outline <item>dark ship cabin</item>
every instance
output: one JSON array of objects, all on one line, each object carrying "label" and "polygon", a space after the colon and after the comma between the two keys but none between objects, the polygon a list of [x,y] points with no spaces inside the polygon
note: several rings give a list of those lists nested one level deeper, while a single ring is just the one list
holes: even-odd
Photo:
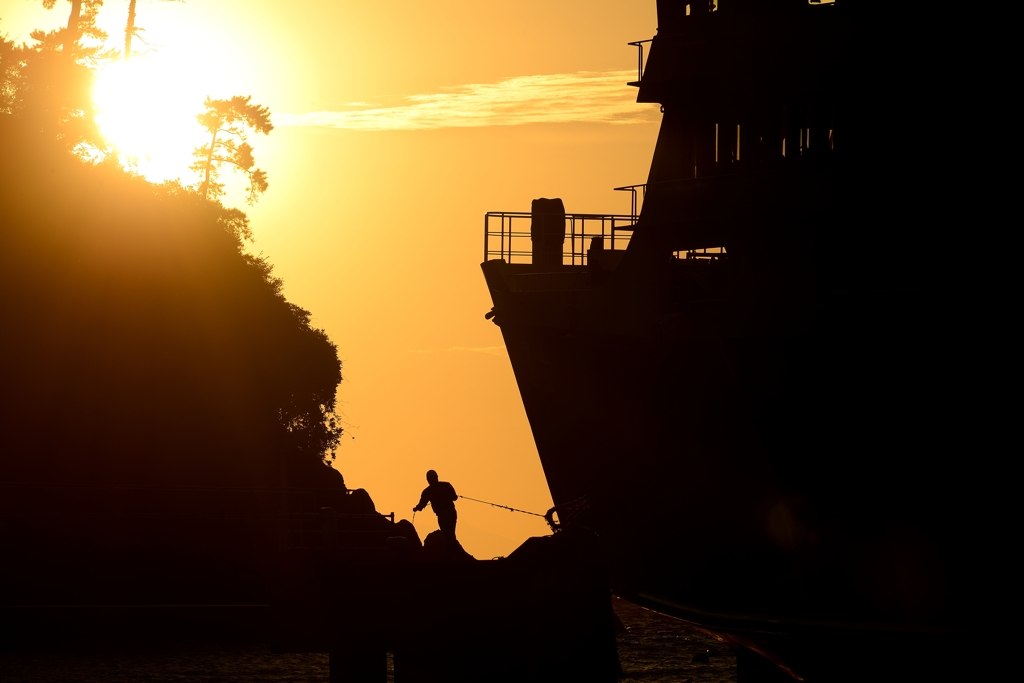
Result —
[{"label": "dark ship cabin", "polygon": [[[633,240],[634,260],[675,272],[677,296],[688,298],[716,297],[731,289],[807,297],[815,282],[826,289],[846,286],[866,268],[861,254],[856,265],[843,263],[846,235],[835,215],[835,185],[842,181],[837,170],[836,119],[842,82],[841,52],[835,50],[847,25],[837,19],[839,6],[803,2],[763,3],[740,0],[725,0],[705,6],[664,0],[658,3],[659,30],[653,39],[631,43],[638,48],[637,102],[661,104],[663,120],[647,183],[614,188],[632,193],[631,215],[564,214],[564,209],[543,200],[531,213],[491,212],[485,217],[485,259],[502,259],[511,265],[509,286],[518,289],[589,289],[606,284]],[[588,279],[568,275],[585,267],[593,274]]]}]

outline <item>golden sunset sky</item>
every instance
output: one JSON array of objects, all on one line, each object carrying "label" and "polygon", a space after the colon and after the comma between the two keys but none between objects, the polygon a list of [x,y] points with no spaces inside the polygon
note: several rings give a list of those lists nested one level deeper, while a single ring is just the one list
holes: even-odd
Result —
[{"label": "golden sunset sky", "polygon": [[[206,96],[248,95],[271,110],[275,131],[252,139],[257,165],[267,171],[271,188],[254,208],[246,208],[237,183],[224,202],[247,210],[257,239],[248,249],[269,257],[290,301],[312,311],[314,324],[327,330],[344,364],[339,409],[348,427],[336,464],[350,486],[367,488],[380,510],[409,517],[432,467],[461,494],[543,513],[552,504],[500,331],[483,317],[492,305],[480,271],[483,215],[488,210],[528,211],[533,197],[562,197],[569,212],[629,213],[629,196],[611,188],[645,181],[660,121],[657,105],[635,104],[636,50],[626,42],[650,38],[656,30],[655,2],[591,0],[431,0],[310,0],[301,4],[267,0],[138,0],[137,25],[146,28],[130,66],[111,65],[100,74],[96,94],[104,132],[152,181],[178,177],[191,184],[190,151],[204,140],[194,118]],[[507,554],[528,536],[547,532],[543,520],[459,501],[459,536],[467,550],[481,559]],[[68,2],[46,12],[39,0],[0,0],[0,31],[17,42],[28,41],[31,28],[55,29],[67,22]],[[99,19],[112,47],[122,47],[128,0],[106,0]],[[421,536],[438,527],[432,512],[416,515]],[[607,419],[615,420],[616,406],[608,405]]]}]

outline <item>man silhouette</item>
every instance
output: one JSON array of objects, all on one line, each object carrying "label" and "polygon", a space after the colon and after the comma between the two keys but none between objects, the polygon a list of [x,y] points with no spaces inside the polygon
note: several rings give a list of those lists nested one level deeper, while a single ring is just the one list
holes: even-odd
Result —
[{"label": "man silhouette", "polygon": [[452,557],[460,546],[456,538],[455,531],[457,519],[457,513],[454,503],[458,497],[451,483],[439,481],[437,473],[433,470],[429,470],[426,475],[429,486],[423,490],[419,503],[413,508],[414,512],[423,510],[429,503],[437,516],[439,527],[445,542],[445,557]]}]

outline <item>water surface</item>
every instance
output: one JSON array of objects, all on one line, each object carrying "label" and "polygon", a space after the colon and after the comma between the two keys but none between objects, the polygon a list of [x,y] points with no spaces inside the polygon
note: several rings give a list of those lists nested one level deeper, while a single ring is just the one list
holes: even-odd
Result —
[{"label": "water surface", "polygon": [[[97,649],[57,652],[0,652],[0,680],[6,683],[325,683],[329,680],[327,654],[272,654],[267,645],[208,645],[184,644],[147,647]],[[617,635],[620,660],[626,681],[650,683],[723,683],[736,681],[736,661],[733,654],[710,636],[679,621],[644,609],[616,597],[612,604],[626,631]],[[394,681],[392,663],[389,656],[388,682]]]}]

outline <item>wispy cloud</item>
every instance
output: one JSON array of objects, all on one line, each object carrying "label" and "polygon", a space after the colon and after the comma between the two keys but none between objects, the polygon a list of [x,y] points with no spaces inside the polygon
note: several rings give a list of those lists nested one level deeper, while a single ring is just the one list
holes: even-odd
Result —
[{"label": "wispy cloud", "polygon": [[395,106],[375,106],[360,102],[347,105],[357,109],[274,115],[274,125],[331,127],[358,130],[418,130],[457,127],[505,126],[539,123],[587,122],[592,123],[627,124],[653,121],[657,111],[657,105],[635,103],[636,90],[624,84],[635,77],[635,71],[623,70],[525,76],[512,78],[495,83],[456,86],[439,93],[408,96]]},{"label": "wispy cloud", "polygon": [[422,350],[424,349],[409,350],[410,353],[426,354],[437,353],[453,353],[462,352],[481,353],[491,355],[503,356],[507,355],[506,347],[504,345],[500,346],[474,347],[465,347],[459,346],[438,350]]},{"label": "wispy cloud", "polygon": [[464,352],[481,353],[493,355],[503,356],[507,354],[506,347],[502,345],[500,346],[476,347],[451,347],[445,350],[448,352]]}]

